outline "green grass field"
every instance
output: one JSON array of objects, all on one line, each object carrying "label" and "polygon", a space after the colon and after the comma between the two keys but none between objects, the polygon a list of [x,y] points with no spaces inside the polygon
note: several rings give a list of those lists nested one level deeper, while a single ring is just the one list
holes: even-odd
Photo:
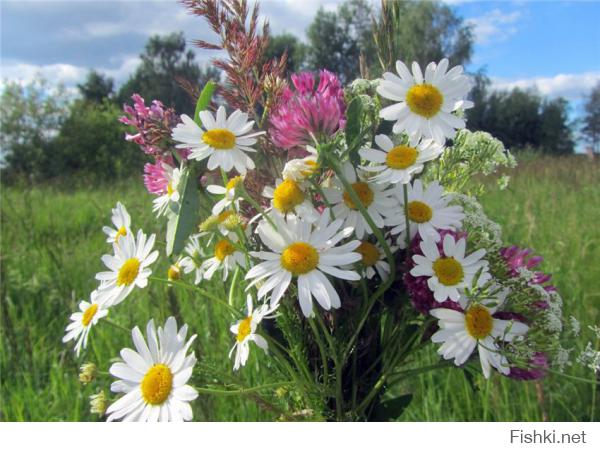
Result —
[{"label": "green grass field", "polygon": [[[63,345],[61,339],[70,314],[95,286],[94,274],[102,268],[100,256],[109,251],[100,227],[109,223],[110,209],[119,199],[126,205],[133,218],[133,227],[154,233],[156,225],[151,212],[151,197],[145,194],[140,177],[130,183],[98,189],[40,187],[26,190],[5,187],[2,191],[1,282],[1,313],[0,372],[1,380],[0,419],[7,421],[98,420],[97,416],[89,413],[88,396],[101,388],[109,395],[110,376],[104,375],[90,385],[83,386],[77,381],[78,365],[89,360],[98,363],[104,372],[122,347],[131,347],[129,334],[109,324],[99,324],[92,332],[91,343],[82,358],[76,361],[71,344]],[[505,242],[532,247],[545,256],[544,270],[550,272],[565,301],[565,314],[576,316],[584,324],[578,342],[564,345],[580,351],[593,336],[585,325],[600,323],[600,165],[581,157],[560,159],[535,159],[524,162],[514,171],[509,189],[501,192],[491,187],[482,199],[488,215],[503,226]],[[396,390],[401,393],[414,393],[413,401],[400,420],[415,421],[537,421],[545,419],[556,421],[592,420],[600,418],[600,401],[593,384],[556,376],[549,377],[540,384],[515,382],[497,375],[488,381],[477,377],[474,382],[467,381],[459,369],[449,368],[410,380]],[[237,383],[260,384],[258,366],[267,364],[253,353],[248,366],[236,375],[232,375],[230,362],[226,357],[233,340],[227,328],[233,319],[217,305],[181,289],[174,289],[184,316],[198,336],[195,349],[201,363],[197,368],[202,382],[222,377]],[[195,420],[276,420],[278,414],[248,397],[201,395],[194,404]],[[166,287],[155,282],[142,292],[138,290],[110,314],[114,321],[125,326],[144,325],[151,316],[162,322],[169,313]],[[566,369],[566,373],[584,379],[593,379],[592,373],[576,365]],[[428,346],[418,359],[424,363],[437,361],[434,346]],[[163,258],[154,268],[156,275],[165,275],[168,264]],[[224,290],[221,284],[206,286],[218,295]]]}]

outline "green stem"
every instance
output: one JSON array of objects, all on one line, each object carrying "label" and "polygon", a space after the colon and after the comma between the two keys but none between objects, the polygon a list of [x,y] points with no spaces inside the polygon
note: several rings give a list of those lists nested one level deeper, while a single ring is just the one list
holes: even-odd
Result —
[{"label": "green stem", "polygon": [[235,297],[235,294],[237,286],[237,281],[239,277],[240,272],[240,268],[239,265],[237,265],[231,283],[228,296],[228,303],[229,307],[234,305],[233,301]]},{"label": "green stem", "polygon": [[246,394],[251,393],[257,392],[268,389],[277,388],[285,386],[290,386],[295,382],[287,381],[285,382],[281,382],[266,384],[254,387],[248,388],[243,388],[235,390],[217,389],[209,388],[205,388],[193,387],[197,392],[202,394],[225,395],[225,396]]},{"label": "green stem", "polygon": [[318,330],[315,324],[314,319],[310,318],[309,317],[308,322],[310,327],[317,342],[322,363],[323,367],[323,381],[325,386],[327,386],[329,381],[329,374],[327,354],[323,342],[321,335]]},{"label": "green stem", "polygon": [[362,317],[356,330],[347,345],[343,355],[344,357],[348,356],[355,342],[367,319],[370,312],[378,298],[389,288],[395,279],[396,272],[394,256],[389,247],[381,230],[377,227],[352,186],[345,177],[341,168],[336,160],[326,155],[326,158],[330,166],[336,174],[352,201],[358,209],[371,229],[381,247],[383,249],[390,268],[390,273],[388,279],[382,283],[369,299],[369,304],[366,312]]},{"label": "green stem", "polygon": [[102,318],[102,320],[106,323],[124,331],[128,333],[131,333],[131,330],[111,320],[106,317]]}]

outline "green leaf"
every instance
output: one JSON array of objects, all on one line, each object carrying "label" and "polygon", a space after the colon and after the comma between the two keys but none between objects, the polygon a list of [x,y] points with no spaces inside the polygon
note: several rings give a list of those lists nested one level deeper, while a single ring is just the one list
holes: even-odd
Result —
[{"label": "green leaf", "polygon": [[198,211],[199,195],[196,174],[192,167],[188,167],[185,171],[179,184],[178,189],[181,196],[180,201],[179,213],[170,217],[167,225],[167,229],[166,240],[167,238],[166,251],[166,255],[178,254],[182,252],[188,238],[192,233],[198,222]]},{"label": "green leaf", "polygon": [[194,120],[198,125],[202,125],[199,117],[199,113],[204,110],[206,110],[209,105],[217,85],[213,80],[209,80],[206,84],[201,92],[197,102],[194,114]]},{"label": "green leaf", "polygon": [[360,163],[360,158],[358,153],[358,149],[360,144],[361,132],[361,124],[363,113],[363,104],[360,97],[355,97],[350,102],[346,110],[346,117],[347,119],[345,129],[346,141],[349,151],[349,158],[352,164],[356,166]]},{"label": "green leaf", "polygon": [[406,394],[395,398],[381,401],[374,409],[372,417],[370,420],[382,422],[393,421],[398,419],[411,402],[413,397],[413,394]]}]

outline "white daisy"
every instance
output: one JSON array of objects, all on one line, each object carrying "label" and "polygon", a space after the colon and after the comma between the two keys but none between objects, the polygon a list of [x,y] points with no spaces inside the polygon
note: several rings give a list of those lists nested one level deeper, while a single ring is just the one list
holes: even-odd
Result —
[{"label": "white daisy", "polygon": [[492,366],[504,375],[508,374],[510,369],[507,359],[500,352],[498,341],[509,342],[526,334],[529,326],[517,321],[496,319],[493,315],[501,304],[501,300],[490,300],[494,303],[469,303],[464,295],[458,300],[464,312],[443,308],[432,309],[429,313],[438,319],[439,330],[432,337],[433,343],[443,343],[438,352],[445,359],[454,359],[454,364],[459,366],[465,363],[477,346],[484,377],[489,378]]},{"label": "white daisy", "polygon": [[420,247],[424,255],[413,255],[413,260],[416,265],[410,270],[411,276],[428,276],[428,287],[433,292],[434,298],[437,302],[443,302],[447,300],[458,301],[460,295],[459,290],[472,287],[474,278],[478,271],[482,270],[476,284],[480,286],[491,279],[488,269],[488,262],[480,259],[486,254],[486,250],[480,249],[465,257],[466,241],[463,237],[457,241],[449,234],[445,234],[443,241],[443,256],[439,251],[436,242],[428,237],[421,241]]},{"label": "white daisy", "polygon": [[[390,267],[388,263],[385,259],[385,253],[379,244],[374,244],[366,240],[361,242],[359,246],[354,250],[361,255],[361,259],[360,263],[362,264],[364,275],[367,279],[371,279],[378,273],[382,281],[387,280],[390,272]],[[398,248],[391,245],[388,240],[388,244],[393,254]]]},{"label": "white daisy", "polygon": [[109,270],[97,273],[96,278],[101,284],[98,290],[98,299],[101,303],[105,303],[107,307],[113,306],[123,301],[131,292],[135,286],[142,288],[146,287],[148,279],[152,272],[149,266],[156,261],[159,252],[152,250],[155,240],[155,233],[148,238],[140,229],[135,239],[132,234],[120,238],[113,246],[114,255],[102,255],[102,261]]},{"label": "white daisy", "polygon": [[196,358],[193,352],[186,356],[188,350],[197,335],[193,335],[186,343],[186,337],[188,328],[185,324],[178,332],[175,317],[169,317],[166,322],[164,328],[160,327],[156,330],[153,319],[148,322],[146,330],[148,343],[137,326],[132,331],[132,337],[136,350],[126,348],[121,350],[122,361],[111,365],[110,373],[119,379],[111,384],[111,391],[126,394],[107,408],[108,417],[107,421],[119,420],[145,422],[188,421],[192,419],[192,410],[190,404],[197,396],[197,391],[186,383],[191,377]]},{"label": "white daisy", "polygon": [[242,267],[246,267],[245,255],[236,248],[237,239],[233,234],[228,238],[222,238],[215,243],[213,247],[213,257],[206,260],[201,264],[200,270],[203,279],[210,280],[217,270],[222,269],[222,277],[223,281],[227,280],[230,271],[235,269],[238,265]]},{"label": "white daisy", "polygon": [[254,342],[257,346],[267,352],[268,350],[268,343],[262,336],[256,333],[256,330],[261,321],[274,311],[275,308],[271,307],[266,303],[257,308],[253,309],[252,297],[248,294],[247,299],[247,317],[237,322],[231,326],[230,331],[236,335],[236,341],[229,354],[230,359],[235,350],[234,368],[232,369],[235,371],[246,364],[250,350],[250,342]]},{"label": "white daisy", "polygon": [[62,340],[65,343],[71,340],[77,340],[74,349],[78,358],[82,348],[86,349],[88,338],[91,328],[97,324],[99,320],[108,314],[108,309],[102,304],[97,301],[97,291],[93,291],[90,296],[90,302],[81,301],[79,305],[80,312],[73,313],[70,317],[71,322],[66,328],[66,333]]},{"label": "white daisy", "polygon": [[159,217],[169,213],[177,214],[179,207],[180,194],[178,190],[182,175],[182,171],[178,168],[174,168],[163,162],[162,165],[163,165],[165,177],[168,181],[166,192],[153,200],[153,210],[157,215]]},{"label": "white daisy", "polygon": [[224,195],[222,199],[215,204],[212,209],[212,215],[219,215],[224,210],[233,207],[236,211],[239,210],[239,203],[243,198],[235,196],[236,187],[239,183],[243,183],[243,176],[237,176],[230,179],[225,186],[213,185],[207,186],[207,192],[218,195]]},{"label": "white daisy", "polygon": [[196,234],[191,236],[184,250],[187,255],[181,259],[180,263],[185,274],[195,272],[195,277],[194,284],[198,285],[201,282],[203,273],[202,266],[202,250],[199,239],[200,235]]},{"label": "white daisy", "polygon": [[182,123],[178,124],[173,130],[172,136],[174,140],[183,143],[176,146],[177,148],[192,149],[188,159],[201,161],[208,158],[207,169],[212,170],[220,168],[227,172],[234,168],[239,174],[245,174],[248,169],[254,169],[254,163],[244,152],[257,152],[251,147],[257,143],[256,137],[265,133],[259,132],[249,134],[253,127],[254,121],[248,122],[248,114],[236,109],[227,119],[225,108],[221,105],[216,112],[216,118],[208,111],[199,112],[199,117],[204,127],[198,126],[188,115],[181,115]]},{"label": "white daisy", "polygon": [[[422,180],[417,180],[407,186],[408,210],[410,237],[411,241],[418,231],[421,238],[430,237],[436,242],[440,240],[439,229],[455,230],[461,227],[464,215],[462,206],[448,204],[452,199],[452,195],[444,193],[443,187],[436,181],[429,184],[426,190],[423,190]],[[399,187],[396,194],[400,202],[402,215],[390,217],[386,221],[386,226],[392,226],[391,234],[400,234],[398,238],[398,245],[404,249],[406,245],[406,217],[404,213],[404,195],[403,188]]]},{"label": "white daisy", "polygon": [[[343,166],[342,170],[345,178],[352,186],[361,202],[378,228],[384,228],[384,216],[396,217],[400,215],[397,201],[394,196],[394,190],[385,188],[386,186],[367,181],[362,174],[357,175],[352,165],[347,161]],[[322,188],[327,201],[332,205],[332,212],[336,219],[344,219],[344,226],[354,228],[356,237],[361,239],[367,234],[373,234],[372,230],[344,187],[339,179],[335,177],[332,188]]]},{"label": "white daisy", "polygon": [[315,173],[320,168],[317,162],[318,158],[317,151],[314,147],[307,145],[306,148],[310,155],[300,159],[294,159],[290,160],[286,163],[282,172],[283,179],[290,179],[298,182],[302,182]]},{"label": "white daisy", "polygon": [[114,229],[108,226],[104,226],[103,231],[107,236],[106,243],[114,243],[118,241],[119,237],[124,236],[130,233],[131,219],[124,205],[119,202],[117,202],[116,208],[112,209],[112,215],[111,220],[115,228]]},{"label": "white daisy", "polygon": [[410,136],[416,138],[433,138],[438,144],[444,144],[446,138],[453,138],[457,129],[465,128],[465,121],[452,113],[460,108],[464,109],[472,107],[474,103],[464,100],[471,88],[471,83],[468,77],[463,72],[462,66],[456,66],[447,71],[449,63],[447,59],[442,59],[439,64],[432,62],[426,67],[424,77],[418,63],[412,62],[412,76],[404,62],[396,61],[396,67],[399,77],[389,72],[384,73],[382,80],[377,89],[378,94],[384,98],[398,102],[381,110],[380,117],[386,120],[395,121],[393,128],[394,133],[406,132]]},{"label": "white daisy", "polygon": [[250,269],[245,279],[253,279],[251,286],[264,280],[258,291],[258,298],[262,298],[271,292],[271,306],[277,305],[289,286],[293,277],[297,279],[299,304],[303,313],[307,318],[312,315],[312,297],[326,310],[341,307],[340,298],[325,273],[337,278],[354,281],[359,280],[360,276],[355,271],[343,270],[337,267],[360,261],[361,257],[359,253],[353,252],[360,243],[357,239],[336,247],[339,242],[352,234],[352,228],[340,229],[344,221],[339,219],[330,223],[330,213],[326,208],[316,225],[292,215],[285,217],[278,215],[270,216],[277,229],[263,219],[256,228],[261,241],[272,251],[251,252],[251,255],[264,261]]},{"label": "white daisy", "polygon": [[435,159],[444,152],[444,148],[436,143],[432,140],[423,140],[395,146],[390,138],[383,134],[375,136],[375,142],[380,149],[369,148],[361,150],[359,153],[363,159],[371,164],[371,166],[362,166],[361,169],[377,174],[371,179],[378,183],[405,184],[409,183],[413,175],[420,173],[423,169],[425,162]]},{"label": "white daisy", "polygon": [[313,205],[309,195],[306,191],[303,184],[292,179],[276,179],[276,188],[270,187],[265,187],[262,193],[264,197],[271,199],[271,208],[284,215],[290,214],[294,214],[308,221],[312,222],[317,221],[320,215]]}]

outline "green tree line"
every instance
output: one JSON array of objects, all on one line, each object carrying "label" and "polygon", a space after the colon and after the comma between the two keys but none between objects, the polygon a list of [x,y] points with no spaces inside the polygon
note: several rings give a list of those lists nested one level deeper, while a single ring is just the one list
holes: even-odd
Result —
[{"label": "green tree line", "polygon": [[[105,181],[130,176],[133,170],[139,174],[146,157],[137,147],[123,139],[126,129],[118,120],[124,103],[130,103],[132,93],[139,93],[148,103],[157,98],[180,113],[192,114],[194,107],[193,91],[211,78],[220,78],[217,69],[201,66],[187,47],[183,33],[150,37],[140,57],[140,64],[125,83],[117,89],[112,79],[93,70],[89,72],[85,81],[77,86],[78,96],[74,101],[62,87],[51,87],[40,78],[25,86],[12,82],[5,83],[0,106],[2,171],[5,182],[17,177],[35,182],[75,175],[83,180],[94,178]],[[307,30],[305,43],[292,34],[272,35],[267,53],[269,58],[288,54],[288,73],[325,68],[334,71],[345,84],[358,77],[374,78],[393,68],[395,60],[416,61],[422,65],[448,56],[452,65],[469,63],[473,52],[473,35],[471,27],[447,4],[427,1],[403,2],[383,0],[376,10],[367,0],[347,0],[334,11],[319,10]],[[472,95],[476,107],[466,111],[469,129],[489,131],[513,150],[529,149],[550,154],[568,154],[574,152],[574,127],[568,120],[569,105],[565,99],[545,99],[535,92],[516,89],[505,91],[492,91],[489,78],[481,72],[475,74]],[[597,151],[600,137],[600,84],[591,94],[586,104],[581,136]]]}]

